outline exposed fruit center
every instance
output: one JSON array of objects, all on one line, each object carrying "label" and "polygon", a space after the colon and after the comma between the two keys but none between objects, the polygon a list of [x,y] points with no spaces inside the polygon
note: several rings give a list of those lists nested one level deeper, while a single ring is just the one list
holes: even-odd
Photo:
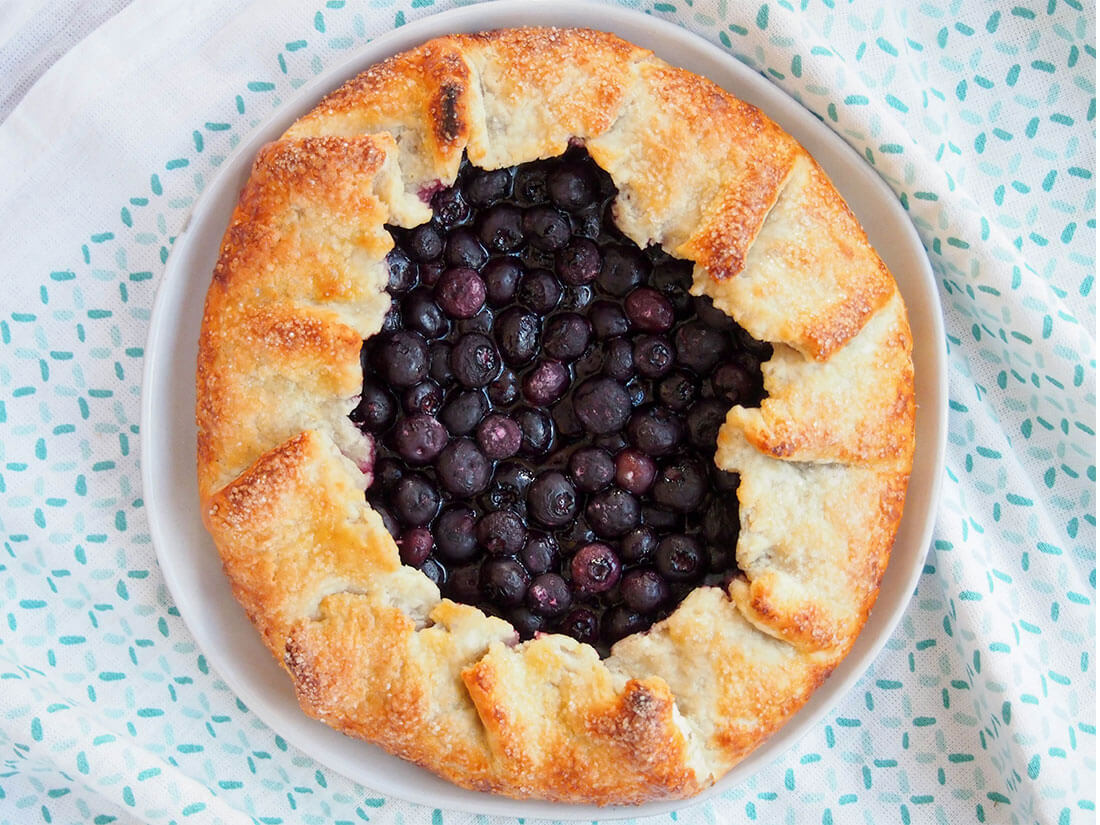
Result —
[{"label": "exposed fruit center", "polygon": [[642,251],[614,227],[609,211],[615,187],[581,148],[575,146],[558,158],[489,172],[463,162],[456,184],[432,195],[433,219],[411,230],[391,229],[396,246],[389,256],[391,307],[380,334],[363,343],[363,397],[351,417],[378,444],[374,480],[366,495],[398,542],[403,562],[422,570],[449,597],[508,619],[525,639],[539,632],[564,632],[601,650],[664,617],[697,585],[727,582],[736,572],[734,557],[738,528],[736,477],[713,466],[717,430],[731,405],[758,406],[764,395],[759,364],[771,356],[771,346],[756,341],[706,299],[690,296],[691,266],[655,247]]}]

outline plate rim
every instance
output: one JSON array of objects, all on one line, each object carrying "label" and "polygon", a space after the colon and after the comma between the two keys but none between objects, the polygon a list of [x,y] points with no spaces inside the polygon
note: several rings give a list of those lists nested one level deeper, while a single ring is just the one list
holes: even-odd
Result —
[{"label": "plate rim", "polygon": [[[940,297],[923,244],[891,188],[848,143],[785,91],[702,36],[666,20],[626,8],[573,0],[493,0],[432,14],[373,39],[296,90],[245,137],[207,182],[174,242],[159,283],[150,318],[143,371],[140,438],[142,486],[151,536],[161,573],[183,621],[210,664],[229,687],[265,725],[320,764],[364,786],[399,799],[423,804],[425,786],[441,783],[442,806],[465,812],[572,820],[635,817],[664,813],[697,804],[734,787],[790,750],[848,695],[889,641],[908,607],[930,543],[942,484],[947,432],[947,353]],[[941,400],[933,409],[918,406],[918,422],[933,433],[933,445],[917,448],[913,476],[920,460],[926,496],[915,535],[906,545],[910,557],[902,579],[897,581],[896,544],[886,576],[894,569],[891,591],[910,594],[895,599],[883,623],[882,592],[867,624],[876,621],[875,638],[869,640],[866,626],[850,652],[830,677],[783,727],[708,789],[689,799],[653,802],[638,806],[610,807],[516,799],[463,789],[412,765],[423,777],[415,787],[396,786],[379,775],[335,766],[315,739],[328,731],[378,755],[383,763],[396,759],[370,743],[348,738],[297,711],[306,723],[288,733],[280,711],[267,697],[266,692],[224,659],[228,654],[210,634],[194,608],[183,608],[199,596],[183,590],[181,570],[170,552],[173,544],[164,507],[177,511],[177,505],[162,503],[155,458],[162,457],[164,432],[149,425],[163,400],[157,370],[172,362],[172,343],[181,341],[178,327],[183,304],[174,302],[188,278],[195,224],[216,210],[228,187],[235,194],[235,184],[269,134],[277,135],[324,94],[370,64],[444,33],[524,25],[585,26],[618,33],[676,65],[701,62],[725,64],[722,80],[711,78],[725,88],[732,76],[737,95],[755,104],[792,134],[811,133],[838,162],[852,166],[858,180],[836,183],[847,202],[853,197],[845,190],[860,189],[859,198],[888,203],[889,220],[917,255],[911,262],[919,284],[906,286],[923,298],[922,315],[931,328],[923,330],[922,354],[934,369],[916,377],[927,398]],[[911,477],[905,513],[912,514],[913,481]],[[209,274],[202,272],[201,293],[205,297]],[[248,621],[244,629],[263,645]],[[677,46],[694,53],[686,62]],[[192,414],[189,437],[193,443],[195,430]],[[198,328],[191,330],[197,347]]]}]

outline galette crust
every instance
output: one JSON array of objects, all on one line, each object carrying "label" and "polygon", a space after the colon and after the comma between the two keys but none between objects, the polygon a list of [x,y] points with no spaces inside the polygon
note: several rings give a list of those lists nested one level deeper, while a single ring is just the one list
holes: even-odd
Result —
[{"label": "galette crust", "polygon": [[[688,797],[713,783],[796,712],[845,655],[868,617],[897,530],[913,455],[915,415],[910,331],[897,286],[846,205],[806,151],[757,110],[715,86],[607,33],[565,29],[518,29],[440,38],[373,66],[335,91],[259,154],[230,221],[206,301],[197,371],[198,479],[204,514],[236,596],[291,679],[305,712],[467,787],[514,796],[604,805]],[[385,256],[393,244],[383,225],[415,226],[431,217],[423,195],[454,181],[464,152],[480,167],[497,168],[561,154],[571,140],[580,140],[618,186],[615,221],[630,238],[695,262],[694,292],[705,295],[775,353],[762,367],[768,397],[758,409],[732,408],[720,432],[716,464],[740,475],[739,577],[727,588],[699,587],[665,621],[619,642],[602,661],[593,648],[557,634],[521,643],[510,624],[444,598],[422,573],[401,564],[397,546],[365,499],[373,446],[347,418],[361,388],[360,345],[379,330],[388,305]]]}]

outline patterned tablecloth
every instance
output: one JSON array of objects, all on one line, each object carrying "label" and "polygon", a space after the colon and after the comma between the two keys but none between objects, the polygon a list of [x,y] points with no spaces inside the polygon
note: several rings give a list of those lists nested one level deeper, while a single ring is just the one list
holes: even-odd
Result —
[{"label": "patterned tablecloth", "polygon": [[[951,376],[947,476],[934,540],[915,596],[894,637],[853,692],[791,752],[717,799],[652,821],[1081,823],[1095,821],[1095,11],[1086,0],[742,0],[635,1],[629,4],[698,32],[774,81],[848,141],[894,189],[925,241],[944,304]],[[143,508],[137,449],[143,349],[154,294],[168,254],[196,198],[228,152],[300,85],[378,34],[451,5],[441,0],[384,0],[174,4],[137,0],[62,57],[0,127],[0,675],[0,822],[296,822],[459,823],[489,819],[384,798],[310,761],[255,718],[209,667],[176,611],[158,570]],[[63,25],[69,7],[43,1],[40,14]]]}]

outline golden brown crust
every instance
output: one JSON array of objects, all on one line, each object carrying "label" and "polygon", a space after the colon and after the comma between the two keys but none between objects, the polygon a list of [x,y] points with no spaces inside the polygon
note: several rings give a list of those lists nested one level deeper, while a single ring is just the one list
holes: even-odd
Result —
[{"label": "golden brown crust", "polygon": [[615,204],[616,223],[640,246],[658,242],[672,253],[712,268],[715,277],[727,278],[737,274],[750,245],[801,147],[754,107],[735,98],[709,81],[651,58],[635,66],[636,78],[619,118],[607,132],[590,138],[586,144],[595,161],[611,174],[621,192]]},{"label": "golden brown crust", "polygon": [[650,673],[666,682],[702,747],[704,758],[715,775],[720,776],[780,727],[787,718],[804,703],[842,657],[834,651],[806,653],[758,631],[718,588],[700,588],[691,593],[669,619],[656,625],[649,633],[632,636],[618,643],[607,661],[608,668]]},{"label": "golden brown crust", "polygon": [[[397,158],[403,173],[405,190],[415,196],[441,180],[452,180],[457,173],[463,152],[470,139],[472,124],[471,109],[477,92],[465,56],[455,43],[444,38],[434,40],[408,52],[400,54],[371,67],[324,98],[316,108],[298,121],[288,131],[286,137],[338,136],[349,137],[382,133],[392,135],[396,142]],[[418,219],[402,219],[402,223],[418,224],[430,216],[425,214]]]},{"label": "golden brown crust", "polygon": [[825,360],[849,341],[895,292],[894,280],[868,242],[855,217],[815,161],[801,151],[777,200],[758,232],[738,277],[728,279],[707,270],[705,265],[696,268],[696,291],[707,295],[756,338],[787,344],[811,359]]},{"label": "golden brown crust", "polygon": [[546,636],[513,648],[496,645],[462,676],[486,729],[490,750],[496,758],[506,785],[528,795],[554,799],[613,799],[627,805],[661,796],[684,797],[700,789],[700,777],[693,768],[691,746],[676,718],[673,698],[663,680],[618,680],[599,660],[593,648],[559,636]]},{"label": "golden brown crust", "polygon": [[[840,196],[800,146],[751,105],[615,36],[584,30],[521,29],[437,39],[372,67],[331,94],[258,157],[227,230],[206,302],[197,373],[198,471],[203,513],[237,597],[290,677],[305,712],[471,788],[524,797],[611,805],[689,796],[719,778],[796,712],[848,651],[871,609],[897,527],[912,459],[914,407],[910,332],[894,282]],[[402,565],[395,544],[365,500],[373,446],[346,418],[361,387],[360,342],[378,331],[388,306],[384,257],[393,244],[383,224],[414,226],[429,218],[425,195],[454,180],[464,151],[480,166],[499,167],[557,154],[578,138],[618,185],[615,218],[626,235],[695,262],[695,287],[775,351],[763,369],[768,396],[759,409],[732,408],[720,432],[717,464],[740,475],[739,576],[727,588],[699,587],[664,622],[619,642],[602,662],[593,648],[554,634],[520,644],[509,624],[443,598],[425,575]]]},{"label": "golden brown crust", "polygon": [[571,137],[588,138],[603,134],[616,120],[630,85],[634,65],[651,54],[647,51],[606,33],[587,30],[515,29],[455,38],[478,75],[480,127],[472,131],[468,151],[471,162],[486,168],[499,168],[542,157],[552,157],[563,153]]},{"label": "golden brown crust", "polygon": [[823,362],[806,359],[793,349],[777,344],[772,358],[761,366],[767,395],[759,408],[733,408],[728,418],[759,452],[792,461],[862,464],[884,462],[910,466],[912,458],[915,405],[912,368],[912,343],[901,297],[895,293],[888,303],[866,324],[861,333]]}]

